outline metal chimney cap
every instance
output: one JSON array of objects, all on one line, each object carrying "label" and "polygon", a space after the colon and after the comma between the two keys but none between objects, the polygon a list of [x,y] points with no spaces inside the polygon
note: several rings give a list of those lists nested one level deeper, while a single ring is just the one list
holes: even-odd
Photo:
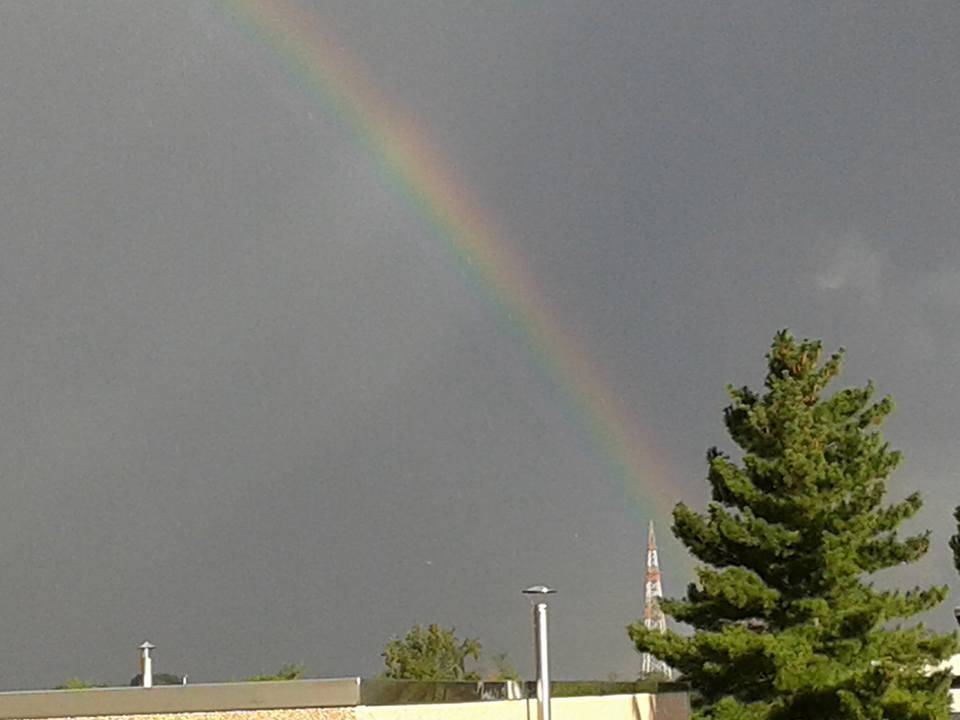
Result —
[{"label": "metal chimney cap", "polygon": [[521,594],[532,595],[541,595],[554,594],[558,591],[543,585],[535,585],[523,590]]},{"label": "metal chimney cap", "polygon": [[141,649],[150,650],[155,649],[156,646],[155,646],[148,641],[144,641],[139,647],[139,649]]}]

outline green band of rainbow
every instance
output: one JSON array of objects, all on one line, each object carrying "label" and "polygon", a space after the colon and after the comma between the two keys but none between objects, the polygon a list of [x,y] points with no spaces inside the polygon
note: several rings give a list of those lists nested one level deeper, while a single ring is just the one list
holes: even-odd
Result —
[{"label": "green band of rainbow", "polygon": [[664,520],[681,493],[668,485],[667,475],[635,417],[629,413],[574,334],[565,329],[521,257],[500,236],[472,199],[464,184],[452,175],[449,167],[424,138],[422,130],[407,118],[367,79],[344,49],[325,38],[315,17],[287,0],[223,0],[223,4],[243,28],[280,55],[287,69],[344,128],[378,161],[385,175],[455,252],[460,263],[517,333],[553,385],[560,389],[612,472],[622,479],[632,502],[646,516]]}]

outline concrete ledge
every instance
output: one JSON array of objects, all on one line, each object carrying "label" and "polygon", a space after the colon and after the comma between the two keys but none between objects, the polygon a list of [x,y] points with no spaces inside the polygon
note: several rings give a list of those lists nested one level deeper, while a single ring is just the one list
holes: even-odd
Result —
[{"label": "concrete ledge", "polygon": [[213,711],[340,707],[357,706],[360,702],[360,678],[347,678],[272,682],[247,682],[201,685],[118,688],[0,693],[0,720],[27,718],[54,718],[159,714]]}]

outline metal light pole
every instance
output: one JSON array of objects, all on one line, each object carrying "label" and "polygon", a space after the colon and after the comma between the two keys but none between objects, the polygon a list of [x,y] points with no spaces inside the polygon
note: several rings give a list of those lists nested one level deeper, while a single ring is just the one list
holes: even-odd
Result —
[{"label": "metal light pole", "polygon": [[538,720],[550,720],[551,716],[550,707],[550,686],[548,640],[548,609],[547,596],[557,591],[542,585],[537,585],[521,591],[531,599],[533,606],[533,617],[536,661],[537,697],[538,710],[537,715]]},{"label": "metal light pole", "polygon": [[149,688],[153,686],[152,665],[152,659],[149,652],[156,647],[146,640],[139,648],[141,652],[140,662],[141,674],[141,686],[145,688]]}]

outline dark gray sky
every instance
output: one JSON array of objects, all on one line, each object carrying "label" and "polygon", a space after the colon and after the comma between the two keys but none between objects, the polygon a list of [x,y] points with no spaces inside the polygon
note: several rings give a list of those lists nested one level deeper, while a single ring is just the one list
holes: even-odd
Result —
[{"label": "dark gray sky", "polygon": [[[566,677],[635,673],[639,663],[622,627],[642,612],[643,541],[647,514],[660,524],[667,594],[681,592],[690,565],[667,535],[668,517],[654,505],[633,504],[551,382],[460,272],[440,238],[383,178],[374,159],[291,77],[273,51],[241,29],[216,2],[24,2],[0,3],[0,301],[2,645],[1,688],[46,687],[71,677],[118,682],[136,672],[136,647],[145,637],[157,644],[157,668],[205,680],[238,678],[299,660],[317,677],[375,673],[384,640],[417,622],[451,623],[531,672],[529,616],[520,588],[542,580],[562,589],[554,605],[554,673]],[[305,2],[317,21],[361,62],[385,95],[411,114],[523,258],[571,333],[580,335],[621,399],[644,419],[664,468],[652,482],[704,500],[704,450],[726,441],[721,422],[725,383],[760,384],[768,339],[780,326],[848,349],[847,384],[873,377],[899,404],[886,434],[907,456],[891,485],[895,498],[919,487],[928,502],[916,526],[934,528],[930,559],[898,576],[902,582],[956,583],[945,546],[957,492],[960,271],[960,133],[960,5],[954,2],[527,2],[424,0]],[[948,628],[955,593],[930,623]]]}]

